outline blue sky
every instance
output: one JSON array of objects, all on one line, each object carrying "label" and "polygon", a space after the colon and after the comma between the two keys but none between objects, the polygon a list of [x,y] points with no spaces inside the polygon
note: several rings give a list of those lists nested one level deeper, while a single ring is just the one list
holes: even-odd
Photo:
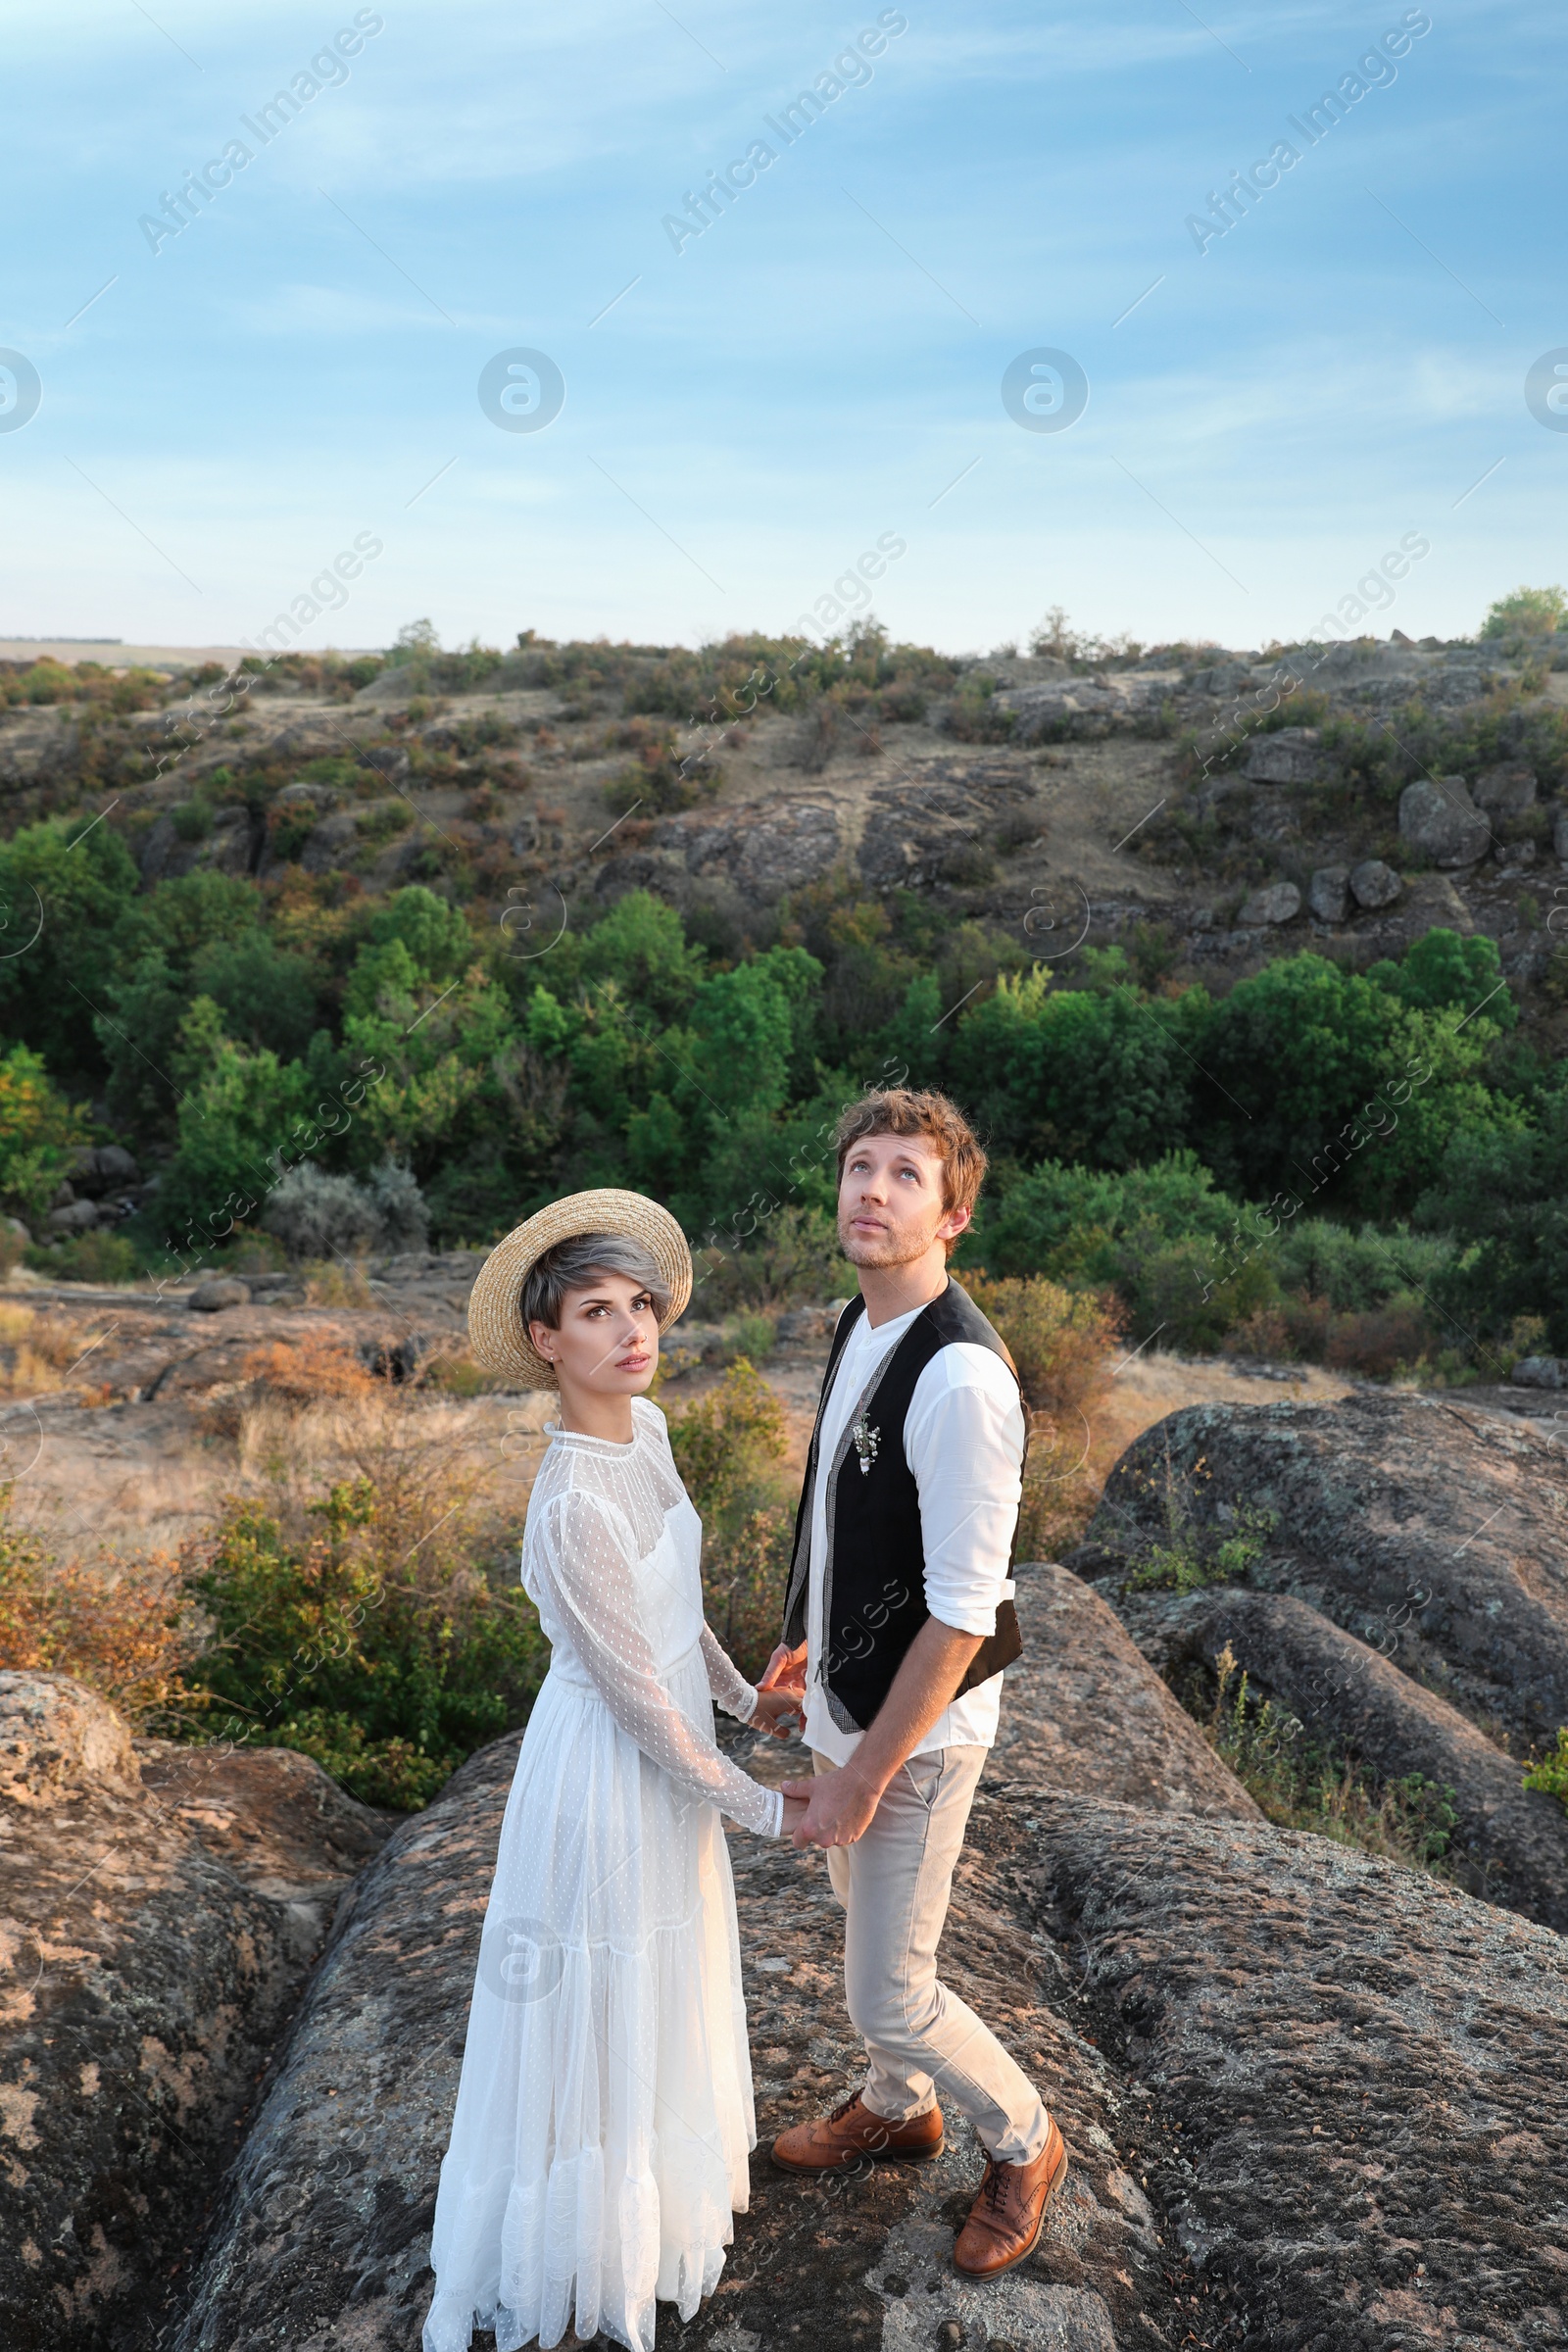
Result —
[{"label": "blue sky", "polygon": [[[1252,645],[1304,633],[1407,533],[1431,544],[1376,625],[1457,634],[1517,582],[1560,580],[1567,433],[1543,428],[1524,404],[1526,369],[1568,338],[1558,162],[1566,25],[1560,6],[1294,0],[1194,13],[1182,1],[758,11],[711,0],[583,0],[572,10],[389,0],[383,8],[37,0],[5,33],[10,199],[0,340],[38,370],[38,413],[0,438],[5,545],[0,630],[194,644],[251,639],[361,533],[383,549],[305,642],[369,646],[428,613],[447,642],[593,634],[693,642],[734,627],[787,628],[880,536],[906,543],[876,587],[876,611],[895,634],[970,650],[1018,637],[1056,603],[1085,628]],[[1088,408],[1066,431],[1025,431],[1003,408],[1002,375],[1020,352],[1065,350],[1088,376]],[[485,363],[518,347],[545,352],[565,379],[564,407],[544,431],[499,430],[477,398]],[[253,156],[156,254],[138,220],[236,138]],[[760,139],[775,159],[678,253],[662,218]],[[1285,139],[1300,157],[1200,252],[1187,218]],[[765,124],[864,32],[886,44],[790,145]],[[1406,50],[1313,146],[1288,126],[1392,32]],[[344,32],[363,45],[266,145],[241,125]]]}]

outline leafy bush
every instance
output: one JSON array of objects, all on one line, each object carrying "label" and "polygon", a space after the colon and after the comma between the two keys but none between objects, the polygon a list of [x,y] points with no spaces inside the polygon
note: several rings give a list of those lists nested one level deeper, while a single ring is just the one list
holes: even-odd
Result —
[{"label": "leafy bush", "polygon": [[1120,1336],[1122,1318],[1114,1302],[1097,1293],[1067,1290],[1043,1277],[989,1279],[981,1269],[959,1272],[956,1278],[1004,1341],[1012,1356],[1026,1405],[1033,1411],[1054,1415],[1085,1412],[1103,1393],[1110,1375],[1109,1357]]},{"label": "leafy bush", "polygon": [[1568,1727],[1559,1728],[1555,1751],[1533,1763],[1523,1778],[1523,1788],[1555,1796],[1568,1811]]},{"label": "leafy bush", "polygon": [[351,1177],[327,1174],[311,1161],[302,1161],[270,1194],[262,1213],[265,1229],[278,1238],[295,1259],[321,1259],[368,1250],[400,1251],[424,1248],[429,1220],[423,1199],[409,1168],[385,1162],[362,1184]]},{"label": "leafy bush", "polygon": [[26,1261],[38,1271],[45,1272],[53,1279],[102,1285],[117,1285],[134,1282],[143,1269],[144,1259],[129,1240],[111,1229],[100,1227],[48,1247],[29,1249]]},{"label": "leafy bush", "polygon": [[667,1421],[672,1451],[687,1491],[704,1521],[703,1571],[705,1610],[716,1636],[750,1679],[760,1674],[778,1639],[795,1517],[784,1501],[781,1468],[788,1446],[787,1423],[779,1398],[746,1358],[740,1358],[709,1396]]},{"label": "leafy bush", "polygon": [[183,1704],[190,1695],[183,1674],[193,1647],[184,1596],[172,1560],[161,1554],[131,1566],[112,1559],[58,1558],[38,1536],[14,1524],[12,1488],[0,1486],[0,1670],[69,1675],[100,1693],[135,1723]]},{"label": "leafy bush", "polygon": [[474,1564],[475,1523],[464,1499],[441,1515],[448,1489],[393,1471],[333,1484],[295,1526],[252,1500],[229,1502],[214,1537],[190,1547],[184,1570],[184,1590],[205,1620],[205,1641],[189,1671],[188,1709],[175,1728],[243,1743],[285,1745],[312,1755],[360,1800],[409,1811],[424,1805],[467,1753],[524,1718],[548,1659],[534,1611],[513,1579]]},{"label": "leafy bush", "polygon": [[7,1208],[36,1220],[42,1217],[61,1179],[87,1132],[83,1117],[65,1101],[52,1082],[42,1056],[15,1044],[0,1059],[0,1200]]}]

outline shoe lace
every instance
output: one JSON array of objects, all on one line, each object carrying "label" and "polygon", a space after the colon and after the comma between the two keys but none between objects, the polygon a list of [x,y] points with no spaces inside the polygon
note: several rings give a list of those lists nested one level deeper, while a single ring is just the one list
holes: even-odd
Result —
[{"label": "shoe lace", "polygon": [[989,2162],[981,2193],[986,2202],[988,2214],[994,2216],[1002,2210],[1005,2200],[1006,2182],[1004,2174],[995,2162]]},{"label": "shoe lace", "polygon": [[859,2094],[856,2093],[844,2100],[839,2107],[832,2111],[828,2119],[829,2123],[836,2123],[849,2115],[859,2103]]}]

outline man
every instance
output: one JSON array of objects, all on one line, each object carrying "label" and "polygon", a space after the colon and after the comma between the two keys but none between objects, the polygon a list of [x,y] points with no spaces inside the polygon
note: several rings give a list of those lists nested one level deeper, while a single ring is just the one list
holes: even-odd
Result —
[{"label": "man", "polygon": [[993,2277],[1028,2256],[1066,2168],[1066,2148],[1032,2084],[986,2026],[937,1978],[936,1954],[974,1791],[999,1720],[1002,1668],[1020,1651],[1008,1568],[1019,1504],[1025,1423],[1012,1363],[1000,1338],[947,1271],[947,1255],[970,1222],[987,1159],[961,1113],[941,1095],[897,1089],[867,1095],[838,1124],[839,1237],[860,1282],[836,1330],[801,1499],[783,1633],[761,1688],[798,1700],[816,1778],[785,1787],[809,1804],[794,1841],[826,1848],[831,1883],[846,1914],[846,2001],[870,2062],[863,2090],[825,2119],[786,2131],[772,2147],[776,2165],[803,2174],[840,2171],[864,2158],[933,2158],[944,2145],[939,2091],[968,2116],[990,2157],[984,2182],[954,2251],[960,2272]]}]

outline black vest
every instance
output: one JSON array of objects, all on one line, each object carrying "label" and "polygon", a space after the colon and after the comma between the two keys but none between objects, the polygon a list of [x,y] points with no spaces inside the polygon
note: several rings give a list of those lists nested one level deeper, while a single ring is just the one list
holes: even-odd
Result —
[{"label": "black vest", "polygon": [[[852,1299],[837,1324],[807,1463],[785,1607],[784,1642],[795,1648],[805,1640],[813,1496],[818,1474],[827,1476],[822,1608],[824,1645],[820,1674],[833,1722],[847,1733],[865,1729],[873,1722],[911,1642],[928,1618],[918,1489],[903,1447],[905,1423],[919,1375],[942,1348],[960,1342],[983,1345],[1015,1370],[1004,1342],[963,1290],[950,1279],[947,1290],[923,1309],[878,1369],[867,1392],[856,1401],[831,1463],[818,1464],[822,1410],[850,1334],[865,1311],[863,1298]],[[995,1633],[984,1641],[954,1697],[989,1679],[1022,1653],[1014,1602],[999,1603]]]}]

